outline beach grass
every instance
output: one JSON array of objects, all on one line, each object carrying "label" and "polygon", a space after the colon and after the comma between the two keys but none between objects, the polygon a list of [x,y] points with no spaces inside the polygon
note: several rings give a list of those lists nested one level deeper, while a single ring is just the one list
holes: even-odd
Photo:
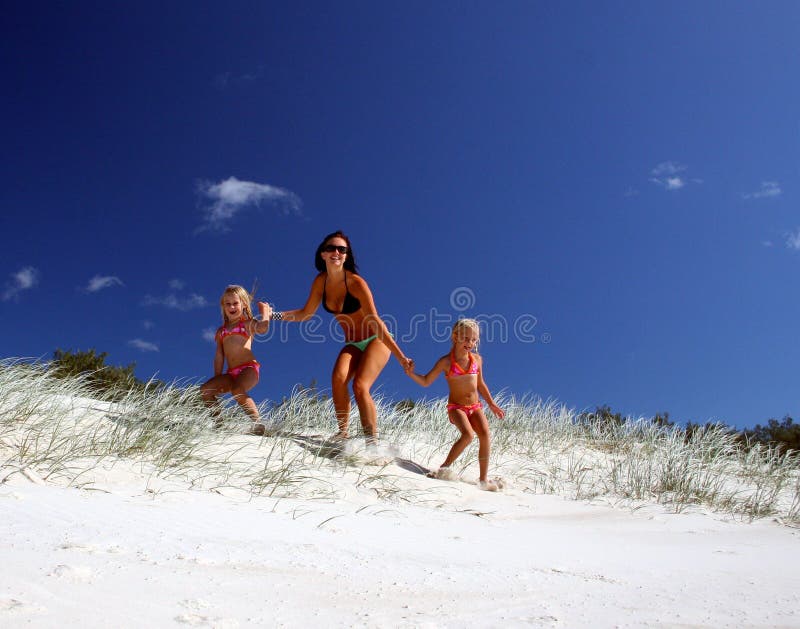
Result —
[{"label": "beach grass", "polygon": [[[440,464],[458,434],[446,418],[445,399],[420,400],[412,405],[399,405],[377,395],[381,445],[372,452],[357,437],[341,444],[327,439],[336,426],[330,397],[299,387],[281,403],[263,403],[260,408],[266,429],[265,437],[248,436],[250,421],[233,402],[223,405],[215,417],[201,402],[197,386],[187,382],[161,383],[109,392],[94,390],[86,377],[56,378],[46,365],[9,359],[0,362],[0,484],[20,473],[34,482],[103,490],[103,479],[121,465],[136,470],[152,493],[178,486],[239,496],[247,500],[260,496],[322,500],[344,499],[343,492],[369,492],[382,501],[442,506],[441,494],[463,486],[436,481],[419,482],[420,475]],[[519,398],[501,393],[496,400],[506,412],[505,421],[490,419],[493,441],[489,475],[502,477],[514,491],[554,494],[577,500],[598,500],[631,508],[654,503],[674,512],[700,508],[751,520],[768,516],[788,525],[800,525],[800,454],[758,444],[747,448],[725,427],[712,425],[687,433],[678,426],[663,427],[641,418],[620,422],[585,421],[587,417],[554,401],[531,396]],[[464,481],[474,482],[477,470],[477,439],[453,465]],[[354,430],[359,424],[355,410],[351,419]]]}]

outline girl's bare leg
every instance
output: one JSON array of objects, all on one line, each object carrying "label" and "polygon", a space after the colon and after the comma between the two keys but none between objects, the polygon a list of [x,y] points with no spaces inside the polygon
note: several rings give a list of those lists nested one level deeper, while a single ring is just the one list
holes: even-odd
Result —
[{"label": "girl's bare leg", "polygon": [[252,368],[248,368],[241,372],[237,377],[232,379],[233,383],[230,391],[237,402],[255,423],[261,418],[255,401],[246,393],[258,383],[259,379],[258,372]]},{"label": "girl's bare leg", "polygon": [[203,401],[207,407],[211,409],[213,416],[219,415],[219,397],[224,394],[230,391],[233,384],[233,379],[228,375],[220,375],[211,378],[202,385],[200,391]]},{"label": "girl's bare leg", "polygon": [[368,444],[374,444],[377,439],[377,411],[371,395],[371,388],[380,373],[386,365],[391,354],[385,344],[376,339],[369,344],[361,356],[355,371],[353,386],[353,391],[359,411],[362,427]]},{"label": "girl's bare leg", "polygon": [[332,375],[332,394],[339,432],[334,437],[343,438],[348,438],[349,415],[351,406],[350,393],[348,389],[348,383],[353,377],[359,362],[361,351],[351,346],[346,346],[341,351],[335,363]]},{"label": "girl's bare leg", "polygon": [[452,423],[457,427],[461,434],[458,440],[454,443],[441,467],[450,467],[472,441],[474,437],[473,431],[465,412],[458,409],[453,409],[447,412]]},{"label": "girl's bare leg", "polygon": [[491,444],[491,436],[487,418],[482,410],[476,410],[470,415],[469,422],[479,439],[479,455],[478,453],[480,481],[487,481]]}]

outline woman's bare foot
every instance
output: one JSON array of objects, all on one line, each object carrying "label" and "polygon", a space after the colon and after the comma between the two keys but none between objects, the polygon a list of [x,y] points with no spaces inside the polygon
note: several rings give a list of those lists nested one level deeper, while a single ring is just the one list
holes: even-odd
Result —
[{"label": "woman's bare foot", "polygon": [[478,488],[482,490],[495,492],[499,490],[499,486],[496,480],[490,480],[478,480]]}]

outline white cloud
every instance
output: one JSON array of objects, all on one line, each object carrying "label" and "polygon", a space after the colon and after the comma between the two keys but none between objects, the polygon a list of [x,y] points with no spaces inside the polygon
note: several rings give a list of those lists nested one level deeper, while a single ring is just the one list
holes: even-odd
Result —
[{"label": "white cloud", "polygon": [[142,323],[144,329],[146,330],[150,330],[154,328],[155,326],[154,322],[153,322],[149,320],[144,320]]},{"label": "white cloud", "polygon": [[250,207],[258,207],[265,203],[274,206],[285,215],[292,214],[301,215],[302,202],[299,197],[290,191],[269,185],[239,180],[235,177],[231,177],[218,183],[202,182],[198,183],[198,192],[206,201],[206,205],[202,209],[204,215],[202,224],[195,233],[206,230],[217,231],[227,231],[229,222],[241,211]]},{"label": "white cloud", "polygon": [[774,181],[762,181],[760,190],[756,192],[742,195],[746,199],[753,199],[774,198],[779,196],[782,194],[782,190],[778,182]]},{"label": "white cloud", "polygon": [[85,287],[86,292],[95,292],[117,285],[123,286],[123,282],[116,276],[104,276],[96,275],[90,279],[86,289]]},{"label": "white cloud", "polygon": [[202,338],[206,341],[211,342],[215,342],[216,338],[216,329],[208,327],[204,329],[202,333]]},{"label": "white cloud", "polygon": [[694,178],[689,180],[682,174],[687,170],[687,166],[673,161],[667,161],[659,164],[651,170],[651,176],[650,181],[670,191],[675,191],[684,188],[689,182],[700,184],[702,180]]},{"label": "white cloud", "polygon": [[178,279],[173,279],[169,281],[168,285],[170,289],[175,290],[182,290],[185,286],[185,284],[182,280]]},{"label": "white cloud", "polygon": [[671,161],[659,163],[650,173],[656,177],[661,177],[665,175],[674,175],[687,170],[687,166]]},{"label": "white cloud", "polygon": [[184,311],[205,307],[209,304],[204,297],[193,293],[187,296],[178,296],[173,293],[161,297],[146,295],[143,302],[146,306],[158,305],[177,310]]},{"label": "white cloud", "polygon": [[668,190],[678,190],[684,187],[686,183],[684,179],[678,176],[674,177],[660,178],[651,178],[650,181],[659,185],[664,188]]},{"label": "white cloud", "polygon": [[159,348],[156,344],[146,341],[137,338],[129,341],[127,344],[141,351],[146,352],[158,352]]},{"label": "white cloud", "polygon": [[786,244],[787,248],[797,251],[800,251],[800,228],[798,228],[796,232],[792,233],[792,232],[786,235]]},{"label": "white cloud", "polygon": [[2,295],[2,301],[16,300],[21,292],[35,287],[39,282],[40,273],[35,267],[24,267],[17,272],[11,274],[11,281],[6,283],[6,287]]}]

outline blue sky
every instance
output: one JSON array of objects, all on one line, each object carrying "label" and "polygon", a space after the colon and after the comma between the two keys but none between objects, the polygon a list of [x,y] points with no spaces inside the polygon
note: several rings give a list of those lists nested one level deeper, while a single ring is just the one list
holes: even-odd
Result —
[{"label": "blue sky", "polygon": [[[440,331],[459,315],[483,317],[486,377],[491,389],[554,398],[578,410],[604,404],[635,416],[667,411],[678,421],[720,420],[740,426],[800,413],[796,373],[798,359],[800,236],[798,201],[800,99],[797,3],[449,2],[26,3],[6,2],[0,47],[3,75],[0,306],[5,329],[0,356],[50,357],[55,348],[108,351],[110,364],[136,363],[138,376],[199,381],[212,375],[213,347],[206,332],[219,325],[218,299],[225,284],[258,285],[258,295],[283,310],[302,306],[311,287],[314,248],[325,234],[340,228],[350,234],[361,270],[407,351],[422,371],[449,348]],[[329,315],[320,310],[316,327],[277,327],[254,351],[264,366],[255,399],[280,399],[296,383],[327,383],[339,343]],[[384,393],[395,398],[445,395],[444,382],[419,390],[393,361],[378,380]]]}]

